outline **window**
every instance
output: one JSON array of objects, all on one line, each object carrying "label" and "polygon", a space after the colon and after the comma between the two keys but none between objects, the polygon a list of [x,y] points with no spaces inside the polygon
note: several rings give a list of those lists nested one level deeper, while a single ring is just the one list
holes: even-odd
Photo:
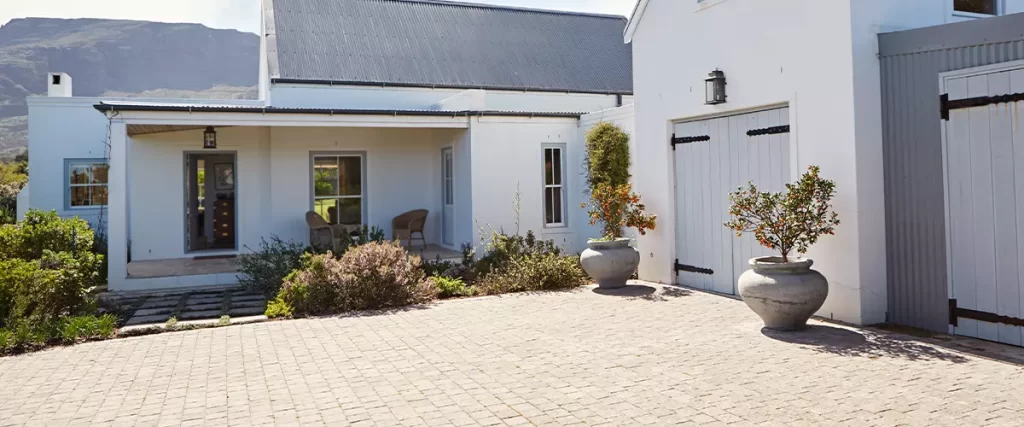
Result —
[{"label": "window", "polygon": [[994,15],[998,14],[997,0],[953,0],[955,12],[964,12],[985,15]]},{"label": "window", "polygon": [[543,147],[544,157],[544,203],[545,225],[550,226],[562,226],[566,225],[564,214],[567,204],[565,189],[565,158],[564,153],[565,149],[564,145],[548,146]]},{"label": "window", "polygon": [[106,206],[108,202],[108,175],[109,167],[108,163],[102,160],[67,160],[66,164],[68,189],[67,209],[77,209],[94,208]]},{"label": "window", "polygon": [[340,154],[336,155],[313,155],[313,177],[314,211],[331,224],[340,224],[352,226],[358,226],[364,224],[364,154]]}]

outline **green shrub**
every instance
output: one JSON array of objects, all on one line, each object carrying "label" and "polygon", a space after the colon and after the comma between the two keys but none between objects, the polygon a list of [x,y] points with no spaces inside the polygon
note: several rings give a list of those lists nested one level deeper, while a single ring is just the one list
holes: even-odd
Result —
[{"label": "green shrub", "polygon": [[265,312],[265,316],[271,319],[280,318],[289,318],[293,316],[293,307],[281,297],[279,296],[269,302]]},{"label": "green shrub", "polygon": [[435,284],[438,290],[440,298],[452,298],[472,295],[472,291],[462,279],[440,276],[435,276],[430,278]]},{"label": "green shrub", "polygon": [[55,211],[44,212],[37,210],[31,210],[26,213],[25,219],[17,223],[0,226],[0,259],[17,258],[27,260],[39,259],[46,250],[57,252],[66,252],[74,254],[91,253],[94,247],[95,239],[94,233],[87,222],[79,218],[64,219],[59,217]]},{"label": "green shrub", "polygon": [[61,323],[59,334],[59,338],[66,344],[71,344],[91,338],[98,335],[97,320],[95,316],[72,316],[64,319]]},{"label": "green shrub", "polygon": [[92,290],[99,284],[99,264],[101,257],[87,252],[81,253],[77,259],[66,252],[57,253],[46,250],[39,260],[8,259],[0,262],[0,326],[17,323],[20,319],[33,319],[37,321],[53,321],[59,318],[88,311],[94,307],[94,300],[91,295]]},{"label": "green shrub", "polygon": [[[376,226],[371,227],[364,225],[356,230],[354,234],[345,234],[340,237],[339,248],[340,252],[332,253],[337,257],[341,257],[351,248],[370,243],[382,243],[387,241],[386,235],[383,229]],[[326,253],[326,251],[320,251],[317,253]]]},{"label": "green shrub", "polygon": [[478,285],[480,292],[487,295],[531,291],[572,289],[587,284],[588,278],[582,269],[579,258],[575,256],[562,256],[552,253],[543,253],[516,257],[512,261],[500,268],[491,272],[482,278]]},{"label": "green shrub", "polygon": [[441,259],[439,255],[438,258],[434,260],[426,260],[422,261],[422,267],[427,277],[433,277],[442,276],[457,265],[454,262]]},{"label": "green shrub", "polygon": [[338,313],[346,311],[391,308],[426,302],[436,297],[437,289],[433,282],[426,279],[419,257],[411,256],[396,242],[374,242],[351,248],[339,260],[328,253],[304,256],[302,268],[289,275],[278,297],[286,307],[298,315],[316,315]]},{"label": "green shrub", "polygon": [[586,172],[588,187],[591,191],[599,185],[608,185],[614,187],[628,183],[630,178],[629,169],[630,165],[629,142],[629,135],[616,125],[606,122],[602,122],[593,127],[586,135]]},{"label": "green shrub", "polygon": [[104,314],[97,319],[97,323],[96,330],[99,338],[111,338],[116,334],[118,319],[115,315],[109,314]]},{"label": "green shrub", "polygon": [[286,242],[275,236],[268,240],[262,240],[259,249],[250,254],[243,254],[238,259],[239,283],[249,289],[260,292],[268,296],[276,295],[279,291],[285,278],[293,271],[301,267],[302,256],[306,251],[306,246],[293,242]]},{"label": "green shrub", "polygon": [[515,259],[526,256],[537,255],[552,255],[557,256],[561,255],[561,249],[555,245],[552,241],[538,240],[532,231],[527,232],[526,236],[516,235],[510,235],[500,232],[492,231],[491,238],[487,245],[485,254],[473,265],[473,273],[478,277],[483,277],[493,271],[501,270],[507,266]]}]

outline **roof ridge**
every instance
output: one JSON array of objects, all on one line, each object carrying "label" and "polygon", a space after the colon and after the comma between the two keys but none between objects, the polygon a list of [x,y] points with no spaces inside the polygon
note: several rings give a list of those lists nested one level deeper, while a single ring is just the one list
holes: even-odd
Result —
[{"label": "roof ridge", "polygon": [[489,4],[463,1],[445,0],[385,0],[383,1],[414,3],[444,5],[475,8],[503,10],[538,13],[561,15],[577,16],[601,18],[628,20],[625,16],[619,15],[560,10],[532,8],[516,6]]}]

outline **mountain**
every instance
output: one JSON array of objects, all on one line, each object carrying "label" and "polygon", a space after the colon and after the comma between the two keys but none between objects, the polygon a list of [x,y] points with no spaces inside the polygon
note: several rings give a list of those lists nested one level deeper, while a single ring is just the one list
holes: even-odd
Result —
[{"label": "mountain", "polygon": [[74,96],[100,96],[108,93],[116,96],[151,95],[211,98],[253,98],[258,80],[259,40],[257,35],[238,31],[213,29],[197,24],[179,24],[121,20],[28,18],[13,20],[0,27],[0,152],[26,145],[26,96],[46,93],[46,73],[51,72],[66,72],[72,76]]}]

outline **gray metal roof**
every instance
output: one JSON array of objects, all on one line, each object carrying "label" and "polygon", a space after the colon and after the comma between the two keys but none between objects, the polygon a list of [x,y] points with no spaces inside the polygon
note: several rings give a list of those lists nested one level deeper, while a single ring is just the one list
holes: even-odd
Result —
[{"label": "gray metal roof", "polygon": [[390,109],[341,109],[319,108],[292,108],[235,104],[208,104],[131,102],[103,101],[93,105],[95,109],[102,112],[115,111],[131,111],[212,113],[291,114],[338,115],[370,115],[448,117],[464,117],[487,116],[510,117],[563,118],[573,118],[577,119],[587,113],[579,112],[546,112],[495,110],[439,110],[405,109],[396,110]]},{"label": "gray metal roof", "polygon": [[517,8],[433,0],[271,0],[266,8],[268,43],[271,76],[276,83],[293,82],[522,90],[632,94],[632,47],[623,43],[622,34],[627,22],[625,17]]}]

